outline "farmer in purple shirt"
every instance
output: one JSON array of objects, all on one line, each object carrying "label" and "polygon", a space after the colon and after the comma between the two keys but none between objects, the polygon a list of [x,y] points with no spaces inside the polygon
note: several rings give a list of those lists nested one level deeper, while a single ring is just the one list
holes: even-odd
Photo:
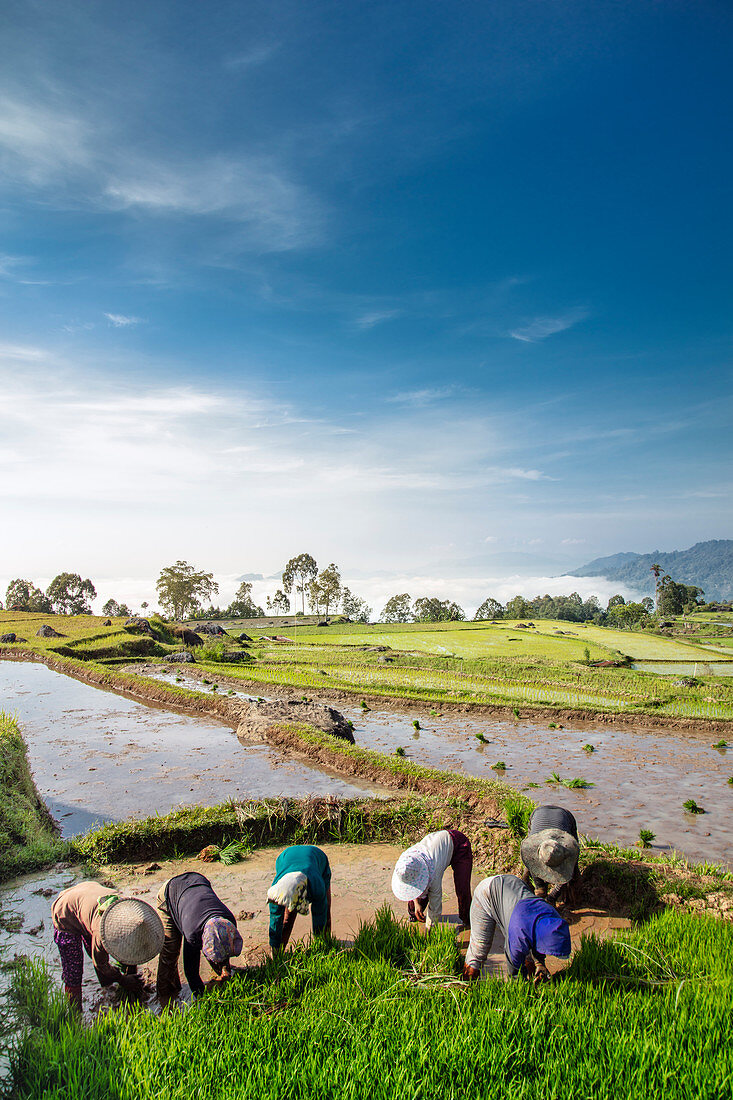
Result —
[{"label": "farmer in purple shirt", "polygon": [[478,979],[491,947],[497,924],[504,935],[506,957],[510,976],[515,977],[522,973],[537,984],[550,978],[545,963],[546,954],[568,959],[571,946],[569,926],[548,903],[535,897],[534,892],[515,875],[498,875],[485,879],[475,890],[471,907],[471,934],[463,974],[465,980]]}]

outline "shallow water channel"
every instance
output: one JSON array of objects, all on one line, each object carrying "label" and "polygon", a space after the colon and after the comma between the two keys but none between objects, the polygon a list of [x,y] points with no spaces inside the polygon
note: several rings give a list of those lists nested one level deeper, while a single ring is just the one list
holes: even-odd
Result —
[{"label": "shallow water channel", "polygon": [[[431,708],[416,704],[411,710],[373,703],[370,710],[339,702],[336,707],[354,723],[357,744],[389,754],[403,746],[407,758],[421,764],[504,782],[515,789],[523,790],[536,802],[560,803],[575,812],[581,833],[625,846],[636,843],[641,827],[657,834],[651,850],[679,850],[696,862],[709,861],[733,866],[733,787],[726,782],[733,773],[733,749],[713,749],[711,742],[720,740],[720,734],[638,726],[614,727],[608,723],[564,722],[564,728],[549,729],[549,719],[495,720],[485,715],[471,716],[453,709],[430,715]],[[579,777],[595,784],[591,789],[571,789],[544,782],[554,771],[563,779]],[[177,671],[184,687],[206,692],[201,681]],[[708,812],[696,816],[683,810],[682,804],[691,797]],[[491,767],[501,760],[508,766],[501,773]],[[489,739],[487,744],[477,741],[477,732]],[[166,671],[158,677],[168,681],[174,677]],[[582,749],[586,743],[596,748],[591,754]],[[235,690],[238,696],[247,697],[246,690]],[[416,718],[422,728],[415,730],[412,723]],[[539,788],[527,788],[528,783],[539,783]]]},{"label": "shallow water channel", "polygon": [[231,727],[210,720],[186,716],[139,703],[83,683],[31,662],[0,661],[0,710],[17,714],[27,741],[29,761],[39,791],[67,837],[105,822],[162,813],[186,804],[212,805],[234,798],[332,794],[342,797],[356,797],[375,792],[373,787],[356,785],[286,757],[265,745],[241,745]]}]

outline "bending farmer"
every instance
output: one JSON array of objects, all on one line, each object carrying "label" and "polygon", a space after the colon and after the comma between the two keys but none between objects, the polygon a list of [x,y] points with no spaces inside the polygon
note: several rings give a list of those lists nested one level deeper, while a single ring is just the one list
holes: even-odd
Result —
[{"label": "bending farmer", "polygon": [[[548,805],[536,808],[530,819],[528,835],[521,844],[521,858],[526,867],[521,879],[530,887],[533,879],[537,896],[542,897],[546,895],[549,902],[557,901],[565,885],[567,885],[568,900],[572,902],[573,886],[578,877],[579,844],[576,819],[571,812],[560,806]],[[548,886],[552,887],[548,894]]]},{"label": "bending farmer", "polygon": [[205,988],[200,975],[200,956],[202,952],[216,974],[230,977],[230,958],[240,954],[243,944],[234,916],[218,897],[206,877],[196,872],[186,872],[170,879],[162,885],[157,897],[158,910],[165,932],[165,942],[160,954],[157,977],[157,993],[162,1000],[177,996],[181,989],[178,961],[182,943],[184,973],[193,995],[198,996]]},{"label": "bending farmer", "polygon": [[516,875],[498,875],[486,879],[476,888],[471,908],[471,935],[463,973],[465,980],[479,979],[482,967],[490,951],[496,926],[502,930],[505,943],[505,953],[511,977],[523,972],[526,977],[534,976],[535,985],[549,977],[545,964],[546,954],[566,959],[570,955],[571,945],[569,926],[548,903],[535,897],[533,893]]},{"label": "bending farmer", "polygon": [[278,857],[275,864],[275,876],[267,895],[270,911],[269,940],[273,953],[287,946],[297,913],[306,915],[312,904],[312,929],[314,934],[331,930],[331,872],[327,855],[317,847],[310,845],[296,845],[286,848]]},{"label": "bending farmer", "polygon": [[[152,906],[138,899],[119,898],[113,891],[96,882],[90,881],[77,884],[61,892],[52,904],[52,919],[55,941],[61,957],[62,977],[68,998],[76,1008],[82,1009],[83,950],[90,956],[101,986],[108,986],[116,982],[128,994],[139,996],[144,992],[143,982],[136,972],[136,966],[149,961],[162,949],[164,934],[161,922]],[[110,955],[118,964],[111,963]]]},{"label": "bending farmer", "polygon": [[425,921],[427,929],[442,918],[442,883],[444,874],[448,866],[452,867],[460,919],[464,926],[470,927],[471,899],[471,878],[473,858],[470,840],[457,829],[448,829],[429,834],[402,854],[396,863],[392,879],[392,889],[397,899],[408,902],[408,916],[410,921]]}]

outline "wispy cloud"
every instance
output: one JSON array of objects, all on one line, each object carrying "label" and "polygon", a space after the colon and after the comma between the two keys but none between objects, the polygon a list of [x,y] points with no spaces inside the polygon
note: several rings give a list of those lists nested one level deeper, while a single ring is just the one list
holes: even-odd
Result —
[{"label": "wispy cloud", "polygon": [[548,337],[567,330],[585,319],[588,315],[588,311],[583,307],[578,307],[560,315],[552,316],[539,316],[509,332],[510,337],[519,341],[533,343],[542,341]]},{"label": "wispy cloud", "polygon": [[316,243],[323,233],[324,213],[316,199],[275,156],[245,152],[194,157],[166,151],[155,157],[135,151],[133,144],[119,140],[119,121],[111,117],[101,124],[42,103],[9,96],[0,98],[0,162],[7,180],[43,191],[47,203],[63,206],[84,204],[162,217],[214,218],[239,224],[247,235],[237,240],[240,247],[250,243],[260,249],[282,251]]},{"label": "wispy cloud", "polygon": [[106,312],[104,315],[114,327],[120,328],[138,325],[138,324],[142,323],[142,318],[120,314]]},{"label": "wispy cloud", "polygon": [[456,394],[456,386],[450,386],[419,389],[397,393],[386,399],[392,403],[420,408],[448,399]]},{"label": "wispy cloud", "polygon": [[242,72],[259,66],[269,61],[280,50],[280,42],[256,46],[245,52],[225,58],[223,64],[225,68]]},{"label": "wispy cloud", "polygon": [[402,314],[402,310],[398,309],[385,309],[367,312],[357,317],[354,322],[357,327],[361,329],[370,329],[378,325],[394,319]]}]

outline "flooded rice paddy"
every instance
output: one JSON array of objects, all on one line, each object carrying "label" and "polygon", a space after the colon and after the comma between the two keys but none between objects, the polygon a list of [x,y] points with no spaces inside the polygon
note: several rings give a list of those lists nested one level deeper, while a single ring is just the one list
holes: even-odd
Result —
[{"label": "flooded rice paddy", "polygon": [[210,720],[184,716],[133,701],[54,672],[39,663],[0,661],[0,709],[18,716],[28,744],[29,760],[39,792],[68,837],[105,822],[165,813],[186,804],[214,805],[232,798],[277,796],[304,797],[312,793],[354,797],[374,792],[374,787],[358,786],[288,758],[265,745],[241,745],[230,727]]},{"label": "flooded rice paddy", "polygon": [[[391,755],[400,746],[410,761],[463,774],[498,780],[538,801],[561,803],[576,813],[581,833],[625,846],[635,843],[642,828],[656,833],[653,850],[679,850],[692,859],[733,865],[733,786],[726,781],[733,773],[733,749],[713,749],[719,734],[576,722],[550,729],[548,719],[497,720],[454,710],[433,713],[422,704],[413,709],[338,704],[341,711],[354,722],[356,743]],[[375,792],[372,786],[352,783],[290,759],[266,745],[241,745],[229,726],[148,706],[79,682],[32,663],[0,662],[0,707],[18,714],[28,741],[30,762],[38,788],[67,837],[106,821],[166,812],[181,805],[218,803],[230,798],[332,794],[348,798]],[[199,679],[161,669],[156,677],[169,681],[180,676],[181,686],[207,691]],[[561,779],[583,778],[594,785],[588,789],[571,789],[545,782],[555,772]],[[692,798],[708,812],[694,816],[682,808]],[[492,768],[502,760],[505,770]]]},{"label": "flooded rice paddy", "polygon": [[[733,773],[733,749],[712,749],[720,734],[628,726],[615,728],[607,723],[563,722],[564,728],[549,729],[549,720],[524,718],[514,722],[502,721],[483,715],[471,716],[453,709],[431,714],[428,706],[416,705],[413,712],[375,703],[366,712],[359,706],[338,703],[338,709],[354,723],[357,744],[391,754],[402,746],[408,759],[424,765],[480,777],[499,780],[517,790],[523,790],[536,802],[562,803],[577,816],[581,833],[623,846],[635,844],[643,827],[657,834],[651,850],[678,850],[696,862],[708,861],[733,866],[733,787],[726,782]],[[582,778],[594,784],[590,789],[571,789],[545,782],[555,772],[562,779]],[[684,811],[681,804],[692,798],[708,812],[696,816]],[[200,680],[177,673],[182,679],[181,686],[206,691]],[[495,771],[492,766],[502,760],[507,765],[505,771]],[[165,681],[173,678],[167,671],[158,675]],[[593,745],[595,752],[583,751],[586,744]],[[246,691],[236,690],[236,696],[248,697]],[[477,740],[477,733],[486,738],[488,743]]]}]

